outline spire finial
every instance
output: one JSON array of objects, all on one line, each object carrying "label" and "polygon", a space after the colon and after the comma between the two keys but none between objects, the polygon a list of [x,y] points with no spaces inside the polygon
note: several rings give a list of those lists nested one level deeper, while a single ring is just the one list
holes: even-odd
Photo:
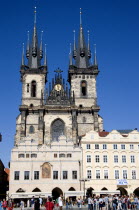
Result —
[{"label": "spire finial", "polygon": [[47,44],[45,44],[45,49],[44,62],[44,66],[47,66],[47,52],[46,48]]},{"label": "spire finial", "polygon": [[97,66],[98,65],[97,61],[96,50],[96,44],[94,44],[94,65]]},{"label": "spire finial", "polygon": [[70,66],[73,65],[72,60],[72,46],[70,42],[70,50],[69,57],[70,61],[69,59],[69,64]]},{"label": "spire finial", "polygon": [[27,46],[26,53],[26,57],[29,58],[29,30],[27,33]]},{"label": "spire finial", "polygon": [[37,11],[36,10],[36,5],[34,8],[34,25],[36,25],[36,15]]},{"label": "spire finial", "polygon": [[82,27],[82,8],[80,8],[80,27]]},{"label": "spire finial", "polygon": [[21,65],[24,66],[25,65],[24,56],[24,44],[23,42],[22,49],[23,47],[22,52],[22,60]]}]

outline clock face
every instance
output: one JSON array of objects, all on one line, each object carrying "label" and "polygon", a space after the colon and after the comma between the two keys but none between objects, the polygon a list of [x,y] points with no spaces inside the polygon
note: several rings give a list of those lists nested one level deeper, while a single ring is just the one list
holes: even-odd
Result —
[{"label": "clock face", "polygon": [[56,86],[54,87],[56,91],[60,91],[62,88],[61,84],[56,84],[58,85],[54,85]]}]

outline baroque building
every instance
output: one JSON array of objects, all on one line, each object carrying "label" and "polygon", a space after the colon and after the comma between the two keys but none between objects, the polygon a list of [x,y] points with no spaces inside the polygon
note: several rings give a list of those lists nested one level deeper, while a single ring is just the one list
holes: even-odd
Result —
[{"label": "baroque building", "polygon": [[[86,191],[92,194],[92,188],[96,193],[102,191],[99,187],[100,180],[92,181],[96,178],[93,171],[101,167],[109,167],[104,165],[92,165],[92,161],[95,157],[96,150],[94,150],[94,144],[108,144],[105,142],[109,141],[109,144],[113,144],[113,138],[111,139],[112,133],[107,136],[100,137],[103,133],[103,120],[99,115],[100,108],[97,103],[97,97],[96,82],[99,71],[97,63],[96,50],[94,54],[94,63],[90,63],[91,53],[88,34],[88,43],[86,46],[82,23],[81,10],[80,13],[80,22],[78,43],[77,48],[75,39],[74,38],[73,52],[71,49],[68,73],[67,84],[62,77],[62,70],[58,68],[55,72],[55,75],[51,82],[47,83],[48,70],[47,63],[46,46],[43,54],[43,43],[41,38],[40,44],[38,41],[36,21],[36,10],[34,16],[34,25],[32,38],[31,42],[28,35],[26,54],[27,64],[25,60],[24,49],[22,55],[22,62],[20,70],[22,86],[22,101],[19,107],[20,113],[16,120],[16,130],[14,146],[11,152],[10,173],[10,185],[9,194],[11,198],[30,198],[33,196],[40,196],[44,197],[51,195],[55,198],[62,192],[65,197],[72,196],[82,196],[86,194],[85,184],[91,191]],[[113,193],[118,193],[115,178],[111,175],[113,181],[113,185],[108,187],[109,183],[109,178],[104,181],[104,188]],[[109,155],[109,150],[105,151]],[[101,154],[104,150],[101,148]],[[100,151],[96,151],[99,155]],[[114,170],[110,168],[109,170]]]}]

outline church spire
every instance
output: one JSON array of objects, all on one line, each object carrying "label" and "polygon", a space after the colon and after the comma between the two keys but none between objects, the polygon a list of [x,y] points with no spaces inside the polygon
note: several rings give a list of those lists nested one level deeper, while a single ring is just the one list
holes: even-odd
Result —
[{"label": "church spire", "polygon": [[78,68],[88,68],[89,66],[89,61],[90,55],[88,54],[88,50],[86,46],[84,36],[82,24],[82,11],[80,7],[80,25],[79,38],[78,42],[77,55],[75,59],[76,60],[75,64],[77,67]]},{"label": "church spire", "polygon": [[37,28],[36,24],[37,20],[36,15],[37,13],[36,8],[35,6],[34,13],[34,23],[33,32],[31,46],[30,44],[29,37],[29,33],[28,31],[28,36],[27,47],[26,56],[28,59],[28,67],[31,69],[39,69],[37,68],[41,67],[41,60],[43,56],[42,38],[42,33],[41,36],[40,48],[38,45]]}]

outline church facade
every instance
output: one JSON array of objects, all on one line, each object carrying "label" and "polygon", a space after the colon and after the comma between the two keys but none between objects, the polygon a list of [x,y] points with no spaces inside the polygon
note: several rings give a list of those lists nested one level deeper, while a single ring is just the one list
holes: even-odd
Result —
[{"label": "church facade", "polygon": [[[42,40],[38,43],[36,20],[36,10],[35,13],[33,33],[31,43],[28,38],[26,53],[27,63],[26,65],[23,48],[21,69],[20,70],[22,86],[22,102],[19,108],[20,113],[16,120],[16,130],[14,146],[11,152],[9,196],[12,198],[29,198],[36,196],[46,197],[52,195],[55,199],[61,192],[65,197],[74,196],[83,196],[87,193],[101,193],[101,187],[99,187],[100,179],[104,180],[104,187],[107,192],[119,193],[115,177],[107,175],[107,179],[100,177],[98,181],[93,173],[101,167],[108,168],[110,174],[111,169],[108,164],[96,165],[91,161],[95,158],[95,153],[101,153],[93,147],[95,146],[86,146],[97,144],[113,144],[113,133],[109,134],[110,138],[106,136],[98,137],[103,134],[103,120],[99,115],[100,106],[97,103],[97,96],[96,83],[99,72],[97,63],[96,52],[94,54],[94,62],[92,65],[90,61],[91,56],[90,43],[86,45],[83,30],[80,11],[80,24],[78,46],[76,44],[74,39],[73,51],[70,55],[67,84],[63,78],[61,69],[55,70],[55,75],[47,89],[45,87],[47,83],[48,70],[47,65],[46,48],[43,54],[43,45]],[[136,144],[138,144],[139,136],[138,131],[136,131]],[[112,147],[104,151],[108,157]],[[113,184],[109,187],[109,179],[113,180]],[[111,167],[124,167],[112,165]],[[127,167],[135,167],[135,164]],[[100,152],[103,153],[103,146]],[[121,135],[119,131],[116,135]],[[123,140],[126,142],[127,137]],[[138,150],[135,151],[138,155]]]}]

